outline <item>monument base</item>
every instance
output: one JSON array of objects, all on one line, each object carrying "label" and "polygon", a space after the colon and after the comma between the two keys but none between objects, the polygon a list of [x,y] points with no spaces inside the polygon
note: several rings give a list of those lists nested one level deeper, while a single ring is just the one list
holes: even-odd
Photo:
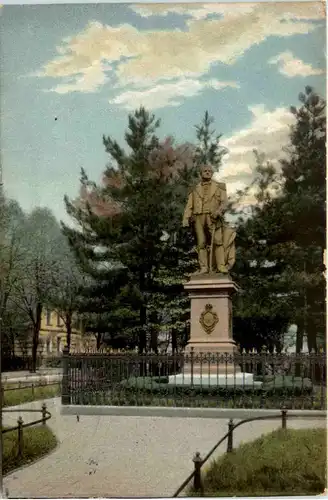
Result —
[{"label": "monument base", "polygon": [[[239,365],[235,364],[233,357],[237,352],[237,348],[234,341],[227,339],[221,341],[213,342],[206,341],[202,342],[189,342],[185,349],[185,353],[188,357],[183,370],[184,374],[190,374],[192,370],[194,374],[199,373],[199,374],[203,373],[216,375],[217,374],[233,374],[242,372]],[[191,352],[193,352],[193,370],[191,367]]]},{"label": "monument base", "polygon": [[183,386],[200,386],[223,387],[229,386],[230,387],[244,387],[246,386],[261,387],[263,382],[254,381],[254,375],[251,373],[220,374],[209,374],[203,373],[201,374],[197,373],[192,375],[183,373],[181,374],[173,375],[169,376],[169,380],[168,385]]}]

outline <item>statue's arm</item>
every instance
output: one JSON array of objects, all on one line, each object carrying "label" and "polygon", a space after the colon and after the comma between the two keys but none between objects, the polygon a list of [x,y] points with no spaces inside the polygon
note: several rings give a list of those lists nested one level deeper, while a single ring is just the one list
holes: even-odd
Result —
[{"label": "statue's arm", "polygon": [[183,224],[182,222],[183,227],[185,227],[189,226],[189,222],[191,217],[192,217],[193,207],[193,196],[191,192],[188,197],[187,203],[184,211],[183,218]]}]

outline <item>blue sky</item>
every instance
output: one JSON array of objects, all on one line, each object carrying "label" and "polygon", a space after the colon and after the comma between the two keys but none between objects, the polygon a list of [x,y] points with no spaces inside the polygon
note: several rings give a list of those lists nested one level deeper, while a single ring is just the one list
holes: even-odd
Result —
[{"label": "blue sky", "polygon": [[217,131],[223,134],[222,142],[230,151],[221,172],[231,194],[250,181],[254,165],[252,150],[257,148],[266,153],[269,159],[276,160],[288,139],[288,128],[294,117],[288,112],[289,105],[297,105],[299,92],[311,84],[323,96],[325,89],[325,22],[322,3],[273,3],[255,4],[172,4],[160,5],[106,4],[5,6],[1,8],[1,148],[6,194],[19,200],[24,209],[29,210],[38,205],[50,207],[59,219],[66,219],[63,196],[75,197],[78,193],[80,168],[84,168],[92,180],[99,180],[108,160],[102,144],[102,134],[113,136],[122,143],[128,114],[142,103],[162,120],[161,136],[173,135],[178,143],[195,139],[194,125],[200,122],[206,109],[214,117]]}]

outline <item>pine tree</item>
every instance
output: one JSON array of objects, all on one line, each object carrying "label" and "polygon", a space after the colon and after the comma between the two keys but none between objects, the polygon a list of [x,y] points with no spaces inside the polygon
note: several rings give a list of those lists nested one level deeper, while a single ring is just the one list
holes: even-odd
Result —
[{"label": "pine tree", "polygon": [[280,174],[273,165],[265,161],[265,157],[255,152],[257,164],[255,177],[253,182],[241,195],[241,199],[246,196],[252,191],[256,201],[245,214],[241,214],[238,219],[236,244],[237,248],[236,264],[232,270],[232,276],[242,289],[234,298],[234,338],[241,348],[249,350],[255,348],[259,351],[264,346],[270,349],[282,347],[283,334],[287,329],[291,319],[290,296],[289,289],[286,285],[285,272],[289,248],[274,239],[275,230],[279,225],[279,217],[275,207],[277,192],[281,181]]},{"label": "pine tree", "polygon": [[196,125],[196,132],[197,144],[195,154],[195,160],[198,165],[209,163],[218,171],[222,163],[222,159],[228,152],[226,148],[220,145],[222,134],[216,135],[215,129],[211,129],[211,126],[214,122],[214,118],[206,111],[203,119],[200,125]]},{"label": "pine tree", "polygon": [[[296,119],[290,133],[290,146],[284,150],[288,156],[281,161],[282,171],[269,164],[263,166],[263,158],[258,156],[258,176],[255,182],[257,189],[257,203],[251,210],[250,217],[241,219],[237,233],[237,258],[234,270],[235,279],[242,284],[246,294],[236,298],[235,318],[236,333],[244,344],[243,330],[248,332],[247,337],[249,342],[257,342],[257,336],[265,345],[276,343],[291,324],[297,324],[297,352],[302,351],[303,337],[306,332],[310,351],[317,348],[317,335],[324,331],[325,315],[325,284],[322,272],[325,226],[325,102],[310,89],[306,88],[306,93],[300,95],[301,105],[299,109],[290,108]],[[277,187],[274,193],[273,186]]]},{"label": "pine tree", "polygon": [[284,182],[283,189],[283,195],[280,201],[280,209],[284,214],[277,237],[281,241],[293,244],[290,270],[294,278],[296,287],[294,299],[295,321],[298,327],[297,342],[297,351],[301,350],[303,342],[303,335],[307,336],[309,350],[317,350],[317,335],[325,331],[325,281],[322,274],[323,266],[323,253],[325,246],[326,228],[326,102],[311,87],[307,86],[304,93],[299,94],[300,108],[291,107],[291,111],[295,117],[296,123],[291,129],[290,138],[290,144],[286,151],[289,157],[281,161]]},{"label": "pine tree", "polygon": [[[173,180],[182,168],[168,156],[165,162],[158,160],[163,149],[158,138],[155,134],[160,123],[142,107],[130,116],[125,139],[129,150],[128,154],[112,137],[103,137],[104,146],[110,157],[110,162],[104,176],[104,182],[102,186],[91,185],[91,190],[98,202],[98,209],[102,201],[106,212],[102,214],[93,210],[90,201],[79,207],[65,199],[68,212],[80,226],[80,232],[64,226],[64,230],[81,263],[86,271],[94,276],[99,286],[98,293],[94,291],[93,298],[99,310],[105,299],[102,288],[115,290],[112,304],[103,311],[121,321],[121,331],[129,327],[133,337],[137,337],[139,352],[146,351],[150,308],[149,303],[155,289],[155,283],[162,261],[165,249],[162,238],[163,234],[173,232],[176,200],[176,193],[172,188]],[[90,183],[83,172],[81,182],[86,192]],[[121,314],[115,314],[119,305],[117,298],[122,306],[121,312],[126,312],[124,322]]]}]

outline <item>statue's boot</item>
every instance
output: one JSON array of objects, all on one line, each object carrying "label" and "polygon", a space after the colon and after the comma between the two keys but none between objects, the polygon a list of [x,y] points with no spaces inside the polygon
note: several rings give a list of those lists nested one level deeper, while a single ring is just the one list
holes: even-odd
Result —
[{"label": "statue's boot", "polygon": [[207,249],[199,249],[198,252],[198,257],[200,269],[196,271],[193,275],[199,275],[208,273],[208,254]]},{"label": "statue's boot", "polygon": [[225,257],[224,246],[222,245],[218,246],[217,246],[215,250],[215,255],[216,261],[217,271],[222,274],[227,274],[228,272],[228,268],[225,263]]}]

